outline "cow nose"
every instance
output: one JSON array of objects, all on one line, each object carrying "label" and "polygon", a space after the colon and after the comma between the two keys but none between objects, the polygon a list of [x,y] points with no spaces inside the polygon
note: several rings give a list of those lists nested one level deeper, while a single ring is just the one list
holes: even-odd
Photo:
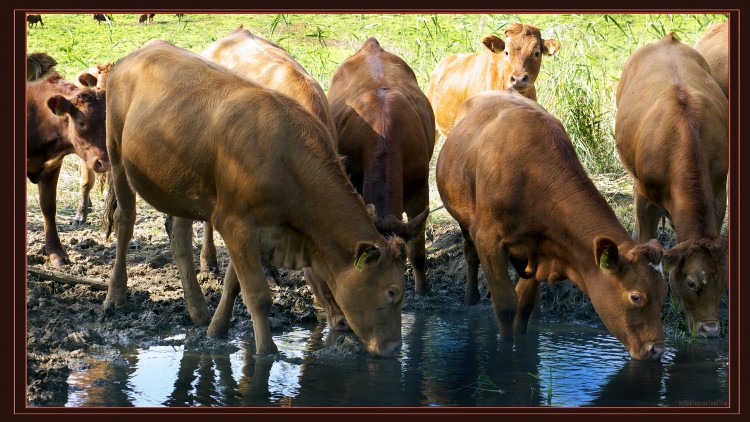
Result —
[{"label": "cow nose", "polygon": [[660,343],[652,343],[648,345],[647,352],[647,359],[654,361],[659,360],[665,351],[665,347],[663,343],[659,342]]},{"label": "cow nose", "polygon": [[517,85],[521,85],[522,86],[528,84],[528,75],[522,75],[516,76],[518,75],[513,75],[510,77],[511,83],[513,86]]},{"label": "cow nose", "polygon": [[698,333],[703,335],[707,337],[717,337],[719,334],[719,324],[715,322],[711,322],[707,323],[700,323],[699,326]]},{"label": "cow nose", "polygon": [[110,164],[108,160],[97,159],[94,163],[94,168],[92,169],[96,172],[100,173],[108,171],[110,168]]}]

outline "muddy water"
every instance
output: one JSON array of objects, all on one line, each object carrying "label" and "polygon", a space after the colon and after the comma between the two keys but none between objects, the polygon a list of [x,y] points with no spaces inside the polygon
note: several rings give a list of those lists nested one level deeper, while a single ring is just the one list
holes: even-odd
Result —
[{"label": "muddy water", "polygon": [[291,331],[277,333],[275,340],[281,352],[271,356],[255,356],[252,338],[231,338],[224,347],[207,350],[192,346],[189,337],[182,333],[172,333],[164,337],[172,344],[143,348],[121,348],[121,357],[99,361],[93,357],[84,368],[70,373],[67,406],[464,406],[690,406],[701,405],[726,406],[728,395],[728,339],[699,339],[689,343],[667,339],[667,351],[660,363],[632,361],[621,344],[604,330],[571,324],[539,323],[530,325],[529,333],[510,345],[500,343],[494,315],[488,306],[479,306],[465,312],[446,314],[406,313],[403,319],[403,349],[399,358],[383,359],[369,357],[358,348],[352,336],[328,332],[326,325],[300,326]]}]

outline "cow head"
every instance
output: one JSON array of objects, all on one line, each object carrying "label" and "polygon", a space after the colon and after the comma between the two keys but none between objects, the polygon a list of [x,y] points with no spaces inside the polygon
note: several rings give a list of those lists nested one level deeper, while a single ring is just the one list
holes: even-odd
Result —
[{"label": "cow head", "polygon": [[347,323],[361,340],[369,352],[375,355],[387,357],[395,356],[401,349],[401,308],[406,287],[404,271],[406,254],[404,241],[397,237],[392,237],[383,244],[377,244],[367,241],[358,242],[355,248],[352,265],[336,277],[336,288],[332,290],[336,301],[344,313]]},{"label": "cow head", "polygon": [[626,251],[621,251],[613,241],[605,237],[599,237],[594,240],[595,261],[598,267],[593,278],[586,281],[586,288],[595,310],[611,333],[623,343],[633,358],[641,360],[658,360],[665,350],[662,320],[662,309],[666,296],[667,287],[662,273],[661,260],[663,252],[658,243],[653,240],[645,244],[636,245]]},{"label": "cow head", "polygon": [[722,296],[728,285],[728,243],[726,239],[711,239],[689,240],[676,245],[665,253],[665,264],[669,272],[669,284],[687,317],[689,330],[694,334],[715,337],[719,335],[718,307]]},{"label": "cow head", "polygon": [[75,91],[75,94],[69,97],[58,95],[48,98],[47,104],[54,114],[65,119],[67,136],[79,156],[83,159],[87,166],[96,172],[104,172],[109,170],[110,165],[106,148],[105,101],[105,92],[101,90],[96,91],[86,88]]},{"label": "cow head", "polygon": [[515,23],[507,28],[502,39],[494,35],[488,35],[482,41],[486,48],[496,54],[502,54],[499,72],[505,79],[503,89],[511,87],[528,98],[536,99],[534,84],[540,70],[543,54],[550,55],[556,54],[560,48],[559,42],[554,39],[542,39],[540,29],[532,25]]}]

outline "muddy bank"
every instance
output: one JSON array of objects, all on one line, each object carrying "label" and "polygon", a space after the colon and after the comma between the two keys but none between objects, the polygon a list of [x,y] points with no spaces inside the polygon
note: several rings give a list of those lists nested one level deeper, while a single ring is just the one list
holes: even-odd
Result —
[{"label": "muddy bank", "polygon": [[[185,307],[178,271],[173,261],[164,225],[164,216],[148,207],[139,208],[135,230],[128,257],[128,304],[106,314],[101,307],[107,291],[83,285],[71,285],[41,280],[32,274],[28,276],[27,320],[28,352],[28,406],[64,406],[68,397],[67,377],[71,370],[86,369],[88,357],[116,362],[120,357],[118,346],[142,347],[182,344],[209,350],[235,347],[228,341],[207,338],[205,327],[193,327]],[[412,270],[407,266],[407,289],[403,311],[460,312],[466,309],[462,302],[465,276],[461,234],[454,222],[429,224],[427,231],[427,269],[432,291],[428,297],[414,297]],[[92,214],[84,228],[71,227],[69,218],[57,217],[61,239],[71,261],[64,271],[70,274],[106,282],[114,260],[115,244],[113,240],[105,241],[99,229],[98,215]],[[282,332],[296,324],[313,322],[323,318],[314,305],[312,295],[300,272],[280,269],[280,285],[272,288],[274,301],[270,316],[273,333]],[[588,298],[568,280],[551,285],[541,284],[541,318],[547,321],[564,321],[590,325],[601,325]],[[216,235],[220,274],[200,273],[199,280],[210,309],[214,311],[220,299],[223,271],[229,258],[220,237]],[[43,227],[41,216],[29,212],[27,229],[28,264],[44,268],[48,265],[43,245]],[[235,304],[229,337],[252,337],[252,324],[243,303],[239,299]],[[202,224],[194,224],[194,260],[198,264]],[[487,288],[480,268],[480,292],[483,298],[478,306],[484,306],[491,312],[490,300],[486,296]],[[676,319],[665,327],[670,332],[683,330],[684,326]],[[164,333],[185,332],[184,340],[164,339]],[[721,316],[726,327],[726,302]]]}]

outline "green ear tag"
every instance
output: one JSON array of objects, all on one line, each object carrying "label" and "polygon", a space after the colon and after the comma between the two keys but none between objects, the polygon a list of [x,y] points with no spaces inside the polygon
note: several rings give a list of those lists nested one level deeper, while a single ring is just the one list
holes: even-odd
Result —
[{"label": "green ear tag", "polygon": [[608,260],[608,250],[605,250],[602,254],[600,258],[600,268],[604,269],[608,269],[609,265]]},{"label": "green ear tag", "polygon": [[364,263],[367,257],[367,252],[363,252],[357,260],[354,266],[359,271],[363,271],[364,267]]}]

